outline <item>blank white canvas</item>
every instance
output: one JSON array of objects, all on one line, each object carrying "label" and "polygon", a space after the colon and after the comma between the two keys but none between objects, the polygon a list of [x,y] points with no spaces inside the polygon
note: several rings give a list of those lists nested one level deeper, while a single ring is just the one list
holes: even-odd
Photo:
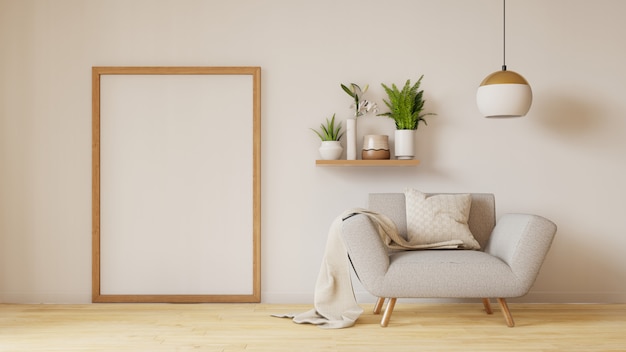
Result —
[{"label": "blank white canvas", "polygon": [[219,295],[224,294],[253,294],[252,180],[253,160],[252,77],[247,75],[103,75],[101,79],[100,202],[100,269],[102,294],[166,294],[170,295],[189,294]]}]

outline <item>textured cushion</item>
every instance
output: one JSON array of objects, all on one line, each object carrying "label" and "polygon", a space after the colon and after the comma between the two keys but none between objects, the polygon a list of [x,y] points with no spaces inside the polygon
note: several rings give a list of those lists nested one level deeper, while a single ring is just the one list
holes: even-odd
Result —
[{"label": "textured cushion", "polygon": [[390,264],[384,279],[377,288],[376,295],[386,297],[411,297],[415,298],[436,297],[478,298],[483,297],[517,297],[525,293],[518,280],[507,264],[485,252],[469,250],[427,250],[423,251],[407,251],[395,253],[390,256]]},{"label": "textured cushion", "polygon": [[480,249],[480,245],[475,239],[469,229],[468,221],[471,204],[471,194],[442,194],[429,196],[415,189],[405,189],[406,200],[407,238],[410,243],[425,244],[437,243],[454,240],[458,240],[459,248],[468,249]]}]

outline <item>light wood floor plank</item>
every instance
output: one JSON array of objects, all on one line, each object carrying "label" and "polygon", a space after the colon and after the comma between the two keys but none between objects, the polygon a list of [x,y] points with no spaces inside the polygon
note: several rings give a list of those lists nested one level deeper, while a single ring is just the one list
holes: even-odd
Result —
[{"label": "light wood floor plank", "polygon": [[380,316],[372,313],[373,305],[363,305],[365,312],[351,329],[325,330],[309,325],[298,325],[287,319],[273,318],[271,314],[291,313],[309,310],[311,305],[222,304],[102,304],[80,305],[14,305],[0,304],[0,351],[18,352],[23,351],[194,351],[221,352],[264,351],[524,351],[626,351],[626,305],[565,305],[509,304],[517,326],[508,328],[500,311],[488,316],[484,311],[482,303],[470,304],[403,304],[399,300],[388,328],[380,328]]}]

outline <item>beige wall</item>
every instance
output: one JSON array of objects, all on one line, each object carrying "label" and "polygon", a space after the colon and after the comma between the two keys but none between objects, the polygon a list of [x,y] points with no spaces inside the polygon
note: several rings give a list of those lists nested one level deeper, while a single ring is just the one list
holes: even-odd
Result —
[{"label": "beige wall", "polygon": [[[367,192],[399,192],[408,186],[431,192],[495,192],[499,212],[530,212],[544,215],[559,224],[557,238],[537,282],[525,300],[543,302],[626,302],[626,224],[624,217],[626,190],[623,179],[626,172],[626,76],[623,15],[626,2],[619,0],[510,0],[507,5],[507,63],[510,69],[522,73],[532,85],[535,98],[531,112],[523,119],[489,120],[480,117],[475,104],[475,91],[482,78],[501,66],[501,2],[496,0],[267,1],[133,0],[0,0],[0,302],[90,302],[91,282],[91,66],[118,65],[234,65],[256,65],[263,67],[262,130],[262,272],[262,293],[264,302],[310,302],[329,224],[345,207],[364,206]],[[340,90],[339,83],[370,83],[370,98],[382,105],[381,83],[400,83],[423,75],[427,110],[438,114],[418,131],[417,168],[315,168],[319,142],[309,129],[334,113],[342,120],[349,116],[349,97]],[[393,123],[377,116],[359,120],[359,133],[393,134]],[[369,299],[357,286],[358,296]]]}]

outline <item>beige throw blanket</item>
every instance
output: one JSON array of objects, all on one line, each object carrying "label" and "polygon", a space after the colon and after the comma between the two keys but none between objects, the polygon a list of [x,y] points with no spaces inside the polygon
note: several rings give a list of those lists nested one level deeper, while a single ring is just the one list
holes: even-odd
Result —
[{"label": "beige throw blanket", "polygon": [[333,329],[351,327],[364,310],[356,302],[351,281],[350,266],[346,248],[341,235],[343,219],[354,214],[363,214],[368,216],[377,228],[381,238],[388,247],[394,249],[456,248],[458,243],[450,241],[425,245],[421,244],[417,245],[410,243],[400,236],[394,223],[387,216],[361,208],[355,208],[346,211],[335,219],[330,226],[326,247],[319,274],[316,283],[314,297],[314,309],[302,313],[273,316],[293,318],[294,323],[305,323],[317,325],[322,328]]}]

